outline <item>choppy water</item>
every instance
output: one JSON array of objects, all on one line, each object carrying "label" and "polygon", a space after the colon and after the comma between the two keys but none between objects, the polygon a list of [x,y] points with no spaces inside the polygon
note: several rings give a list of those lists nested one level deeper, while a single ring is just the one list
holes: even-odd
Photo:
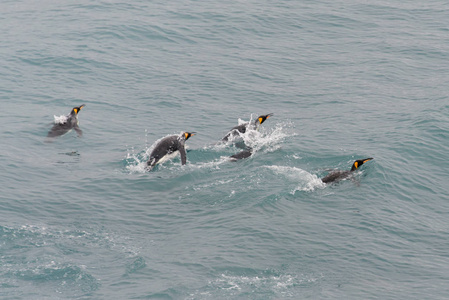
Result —
[{"label": "choppy water", "polygon": [[[0,299],[447,299],[449,292],[449,190],[448,186],[449,118],[449,7],[445,1],[287,1],[135,1],[128,3],[113,0],[104,2],[4,1],[0,4],[0,100],[0,167]],[[187,165],[181,166],[179,157],[158,167],[152,172],[145,172],[144,164],[157,139],[183,131],[197,131],[197,135],[188,140]],[[215,144],[233,126],[265,113],[275,113],[258,131],[245,134],[244,141],[255,149],[253,157],[232,163],[226,158],[240,151],[236,146]],[[51,143],[44,141],[55,117],[69,113],[72,107],[87,104],[79,115],[82,138],[71,132]],[[348,169],[355,159],[375,157],[356,172],[354,178],[327,187],[319,180],[331,168]]]}]

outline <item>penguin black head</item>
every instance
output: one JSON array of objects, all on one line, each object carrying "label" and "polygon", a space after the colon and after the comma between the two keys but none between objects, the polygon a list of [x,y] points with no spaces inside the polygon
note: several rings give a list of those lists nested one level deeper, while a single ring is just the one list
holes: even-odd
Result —
[{"label": "penguin black head", "polygon": [[374,158],[365,158],[367,159],[357,160],[356,160],[352,166],[351,171],[355,171],[357,169],[362,165],[368,161],[372,160]]},{"label": "penguin black head", "polygon": [[192,136],[196,134],[196,132],[185,132],[183,133],[185,140],[186,140]]},{"label": "penguin black head", "polygon": [[75,115],[76,116],[79,112],[85,105],[84,104],[78,107],[74,107],[71,112],[71,115]]},{"label": "penguin black head", "polygon": [[269,113],[271,114],[263,115],[259,116],[256,122],[256,124],[260,125],[261,124],[267,119],[271,116],[273,115],[273,113]]}]

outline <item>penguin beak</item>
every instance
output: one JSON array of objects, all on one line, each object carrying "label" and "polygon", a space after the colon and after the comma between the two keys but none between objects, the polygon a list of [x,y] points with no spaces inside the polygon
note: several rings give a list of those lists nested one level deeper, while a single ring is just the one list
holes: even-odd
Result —
[{"label": "penguin beak", "polygon": [[76,115],[80,112],[79,111],[85,106],[84,104],[80,106],[73,109]]},{"label": "penguin beak", "polygon": [[264,121],[273,115],[273,113],[269,113],[271,114],[268,114],[264,116],[262,116],[264,119]]},{"label": "penguin beak", "polygon": [[261,124],[267,119],[274,114],[271,113],[270,114],[264,115],[263,115],[258,118],[259,124]]},{"label": "penguin beak", "polygon": [[365,162],[375,159],[373,158],[368,158],[364,160],[363,159],[363,163],[367,163]]}]

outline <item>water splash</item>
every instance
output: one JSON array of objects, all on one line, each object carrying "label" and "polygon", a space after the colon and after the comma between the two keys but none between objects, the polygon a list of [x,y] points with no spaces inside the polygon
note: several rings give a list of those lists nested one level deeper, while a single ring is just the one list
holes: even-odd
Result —
[{"label": "water splash", "polygon": [[[253,149],[253,153],[258,151],[273,152],[277,150],[281,147],[280,145],[287,137],[291,137],[297,135],[291,129],[294,127],[292,123],[288,121],[277,122],[273,127],[262,126],[257,129],[247,129],[245,133],[239,133],[236,135],[231,135],[227,142],[217,144],[212,147],[216,150],[222,150],[230,146],[243,142],[245,146]],[[239,119],[239,125],[248,122]],[[252,123],[252,118],[248,121]]]},{"label": "water splash", "polygon": [[240,275],[221,274],[221,276],[209,281],[206,287],[199,291],[192,292],[187,299],[200,299],[223,298],[246,298],[250,294],[254,295],[255,290],[261,293],[275,294],[275,298],[300,298],[296,291],[298,287],[308,288],[316,284],[321,280],[323,276],[316,275],[276,274],[262,274],[250,276]]},{"label": "water splash", "polygon": [[194,164],[189,164],[189,168],[190,167],[193,169],[214,169],[219,170],[221,165],[230,161],[230,158],[227,156],[220,156],[220,158],[211,161],[205,162],[201,162]]},{"label": "water splash", "polygon": [[68,117],[68,115],[62,115],[58,116],[54,115],[54,123],[57,124],[63,124],[67,123]]},{"label": "water splash", "polygon": [[275,123],[275,127],[267,129],[262,127],[258,130],[250,130],[241,135],[246,145],[252,148],[254,152],[260,151],[269,152],[273,152],[279,149],[281,146],[280,144],[288,137],[297,135],[289,130],[291,129],[293,124],[286,122]]},{"label": "water splash", "polygon": [[278,166],[274,165],[265,167],[269,169],[276,173],[276,174],[285,176],[288,180],[296,183],[298,185],[289,193],[293,194],[297,191],[312,191],[316,188],[324,188],[325,184],[317,176],[299,168],[294,167],[282,166]]},{"label": "water splash", "polygon": [[[150,146],[145,146],[144,150],[138,153],[136,153],[134,148],[128,149],[127,154],[125,158],[126,164],[126,168],[130,174],[137,173],[144,173],[148,171],[147,165],[147,161],[149,160],[151,153],[156,146],[161,140],[165,138],[177,134],[169,134],[162,137],[157,140]],[[174,157],[178,156],[177,153],[172,156],[167,158],[170,160],[174,158]],[[188,145],[186,145],[185,148],[188,149]],[[161,163],[167,159],[160,161]],[[179,135],[183,134],[181,132]],[[146,136],[147,139],[147,133]]]},{"label": "water splash", "polygon": [[[236,142],[243,142],[247,147],[251,147],[253,154],[258,151],[267,152],[273,152],[279,149],[285,138],[297,135],[290,130],[293,126],[291,122],[285,121],[274,124],[276,125],[271,129],[260,128],[260,130],[249,130],[236,136],[231,136],[227,143],[218,143],[201,148],[200,151],[208,152],[222,152],[227,149]],[[127,171],[132,174],[137,173],[144,173],[148,171],[146,164],[155,146],[163,139],[174,134],[169,134],[155,141],[151,146],[145,146],[145,149],[140,152],[136,152],[134,148],[128,149],[127,154],[125,158]],[[230,161],[229,156],[236,153],[231,153],[228,155],[222,153],[219,158],[215,158],[209,161],[205,161],[197,162],[192,164],[188,158],[187,165],[192,169],[220,169],[221,165]],[[239,119],[239,124],[247,122]],[[177,156],[172,156],[167,159],[172,159]],[[186,143],[186,149],[190,148]],[[209,153],[203,156],[210,156]],[[163,166],[159,164],[159,169]]]}]

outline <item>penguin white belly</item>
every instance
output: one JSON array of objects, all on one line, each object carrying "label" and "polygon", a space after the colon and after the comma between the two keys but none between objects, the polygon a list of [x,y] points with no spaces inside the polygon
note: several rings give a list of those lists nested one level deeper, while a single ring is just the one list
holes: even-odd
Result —
[{"label": "penguin white belly", "polygon": [[158,164],[162,163],[168,160],[170,160],[174,158],[178,155],[179,155],[179,151],[177,151],[179,150],[175,151],[162,157],[157,163]]}]

